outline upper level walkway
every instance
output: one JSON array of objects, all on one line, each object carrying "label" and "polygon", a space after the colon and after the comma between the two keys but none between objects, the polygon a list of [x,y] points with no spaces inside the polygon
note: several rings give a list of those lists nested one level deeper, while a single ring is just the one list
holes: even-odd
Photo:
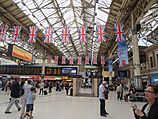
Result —
[{"label": "upper level walkway", "polygon": [[[99,114],[99,102],[98,98],[94,97],[84,97],[66,96],[65,91],[57,92],[53,90],[53,93],[50,95],[38,95],[37,93],[37,97],[35,102],[35,106],[34,113],[33,112],[34,119],[105,119],[103,118],[110,119],[134,119],[134,118],[130,102],[121,101],[117,101],[115,92],[110,92],[109,96],[109,100],[106,101],[106,105],[107,111],[110,114],[106,117],[101,117]],[[19,119],[20,112],[18,112],[14,104],[13,106],[12,106],[10,111],[13,113],[9,114],[5,114],[4,112],[8,104],[9,100],[9,95],[1,91],[0,92],[0,119]],[[138,107],[142,108],[143,103],[137,102]]]}]

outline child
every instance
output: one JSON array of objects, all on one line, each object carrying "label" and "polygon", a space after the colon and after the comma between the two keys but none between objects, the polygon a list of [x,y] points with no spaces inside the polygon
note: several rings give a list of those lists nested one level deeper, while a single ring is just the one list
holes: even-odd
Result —
[{"label": "child", "polygon": [[33,113],[34,101],[36,97],[34,91],[35,93],[35,88],[33,87],[32,86],[29,93],[28,93],[26,105],[26,112],[24,116],[22,117],[25,118],[25,116],[31,117],[29,118],[32,119],[33,118],[32,113]]}]

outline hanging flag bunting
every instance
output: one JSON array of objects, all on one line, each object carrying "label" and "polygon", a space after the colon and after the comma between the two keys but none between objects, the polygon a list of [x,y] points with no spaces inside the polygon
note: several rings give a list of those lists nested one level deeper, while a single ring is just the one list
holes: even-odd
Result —
[{"label": "hanging flag bunting", "polygon": [[65,56],[62,56],[62,64],[66,64],[66,60]]},{"label": "hanging flag bunting", "polygon": [[54,62],[56,62],[54,63],[58,65],[58,62],[59,56],[55,56]]},{"label": "hanging flag bunting", "polygon": [[105,31],[105,25],[97,25],[96,27],[96,31],[97,41],[101,42],[105,41],[104,42],[106,41],[105,36],[106,32]]},{"label": "hanging flag bunting", "polygon": [[113,65],[112,67],[113,62],[111,58],[110,60],[109,58],[108,63],[109,72],[112,73],[113,69]]},{"label": "hanging flag bunting", "polygon": [[73,60],[73,56],[71,56],[69,60],[69,64],[72,64],[70,65],[74,64]]},{"label": "hanging flag bunting", "polygon": [[93,60],[93,64],[97,64],[97,57],[98,56],[94,55]]},{"label": "hanging flag bunting", "polygon": [[45,32],[44,37],[45,35],[44,39],[44,43],[52,43],[53,29],[52,27],[48,27]]},{"label": "hanging flag bunting", "polygon": [[6,31],[7,33],[8,25],[6,24],[2,24],[0,27],[0,42],[3,42],[5,37]]},{"label": "hanging flag bunting", "polygon": [[119,65],[120,67],[125,65],[128,64],[128,54],[127,50],[129,50],[127,48],[126,41],[122,41],[124,42],[118,42],[118,50],[117,51],[119,59]]},{"label": "hanging flag bunting", "polygon": [[86,35],[87,37],[86,28],[87,27],[83,26],[79,28],[79,32],[78,36],[79,34],[79,39],[81,43],[87,42]]},{"label": "hanging flag bunting", "polygon": [[76,64],[81,65],[82,63],[82,57],[79,56],[78,59],[78,63]]},{"label": "hanging flag bunting", "polygon": [[36,34],[37,30],[37,27],[35,26],[31,26],[30,29],[29,38],[28,42],[35,43],[36,43],[36,38],[37,32]]},{"label": "hanging flag bunting", "polygon": [[89,57],[87,56],[86,55],[85,62],[86,65],[89,64]]},{"label": "hanging flag bunting", "polygon": [[14,26],[14,34],[13,41],[16,42],[20,40],[20,38],[19,40],[20,36],[21,26]]},{"label": "hanging flag bunting", "polygon": [[62,42],[64,43],[68,43],[70,40],[71,36],[69,28],[65,26],[62,30]]},{"label": "hanging flag bunting", "polygon": [[123,24],[114,24],[114,33],[115,31],[117,41],[121,42],[125,40],[126,38],[125,34],[124,33],[125,29],[124,31],[124,27]]},{"label": "hanging flag bunting", "polygon": [[101,56],[101,64],[104,65],[105,63],[104,56]]},{"label": "hanging flag bunting", "polygon": [[47,63],[50,64],[51,62],[51,58],[50,54],[47,58]]}]

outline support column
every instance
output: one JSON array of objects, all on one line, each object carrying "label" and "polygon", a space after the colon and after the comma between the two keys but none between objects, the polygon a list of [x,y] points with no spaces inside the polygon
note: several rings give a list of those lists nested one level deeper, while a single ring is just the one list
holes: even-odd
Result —
[{"label": "support column", "polygon": [[91,80],[93,80],[92,86],[93,84],[92,88],[93,92],[93,96],[96,97],[98,96],[98,80],[99,79],[95,78]]},{"label": "support column", "polygon": [[42,60],[43,58],[42,69],[42,80],[44,80],[45,70],[45,66],[46,54],[46,50],[44,50]]},{"label": "support column", "polygon": [[132,47],[133,51],[133,64],[134,68],[133,66],[134,70],[134,78],[135,86],[138,87],[142,86],[142,83],[140,75],[140,64],[139,49],[137,35],[136,26],[135,28],[136,24],[136,23],[134,20],[133,10],[131,13],[131,18],[132,24],[131,22],[132,26],[132,39],[133,49]]},{"label": "support column", "polygon": [[76,96],[76,92],[77,80],[76,78],[73,78],[73,96]]},{"label": "support column", "polygon": [[109,85],[112,85],[112,77],[110,75],[109,80]]}]

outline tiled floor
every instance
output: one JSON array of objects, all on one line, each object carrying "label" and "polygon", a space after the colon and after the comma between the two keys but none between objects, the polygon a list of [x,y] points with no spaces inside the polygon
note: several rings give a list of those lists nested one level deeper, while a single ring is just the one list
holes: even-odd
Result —
[{"label": "tiled floor", "polygon": [[[106,102],[107,112],[108,110],[109,114],[107,117],[103,117],[99,116],[99,102],[98,98],[94,97],[77,97],[67,96],[65,95],[65,91],[59,92],[55,92],[55,91],[50,95],[44,96],[40,95],[40,97],[38,94],[35,103],[35,109],[33,115],[34,115],[34,119],[105,119],[103,118],[110,119],[134,119],[132,111],[130,104],[130,102],[118,101],[116,100],[116,96],[115,92],[110,92],[109,96],[110,96],[109,100],[107,101]],[[0,119],[19,119],[19,114],[20,114],[17,110],[13,104],[13,106],[10,111],[13,112],[10,114],[5,114],[4,112],[8,104],[8,98],[10,97],[3,92],[0,92]],[[143,103],[137,103],[140,108],[142,104]]]}]

